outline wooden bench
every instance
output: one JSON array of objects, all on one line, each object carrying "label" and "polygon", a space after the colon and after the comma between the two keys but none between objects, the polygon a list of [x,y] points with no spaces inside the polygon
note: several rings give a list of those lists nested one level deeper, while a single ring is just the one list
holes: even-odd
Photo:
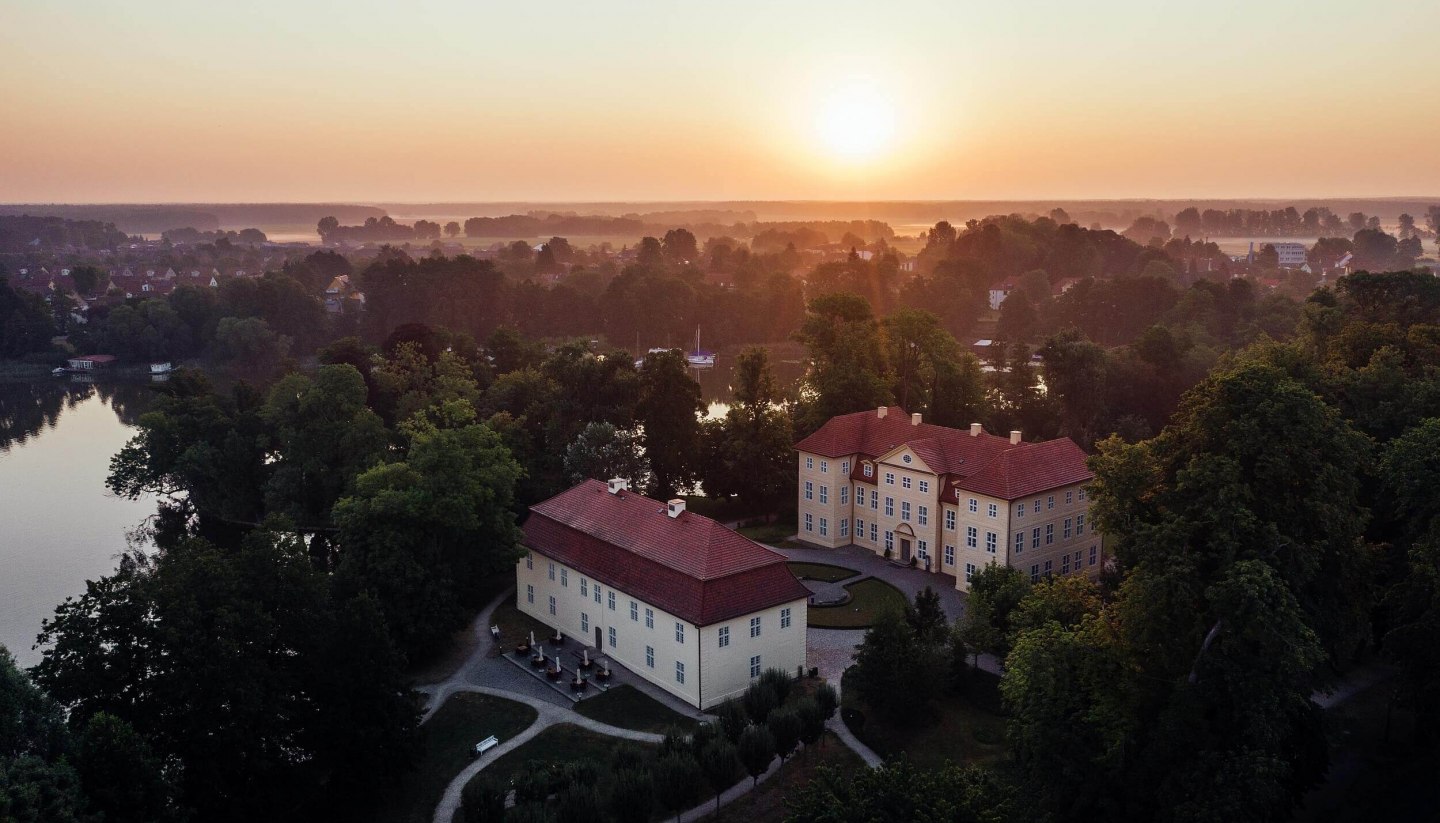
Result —
[{"label": "wooden bench", "polygon": [[497,737],[492,735],[476,744],[474,748],[474,754],[478,756],[482,755],[492,748],[498,746],[499,742]]}]

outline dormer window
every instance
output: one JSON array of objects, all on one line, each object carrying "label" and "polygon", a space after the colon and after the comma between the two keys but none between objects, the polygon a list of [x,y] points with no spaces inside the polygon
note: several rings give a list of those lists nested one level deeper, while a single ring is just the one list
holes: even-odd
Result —
[{"label": "dormer window", "polygon": [[863,473],[866,478],[873,477],[874,471],[873,465],[869,463],[865,463],[863,467]]}]

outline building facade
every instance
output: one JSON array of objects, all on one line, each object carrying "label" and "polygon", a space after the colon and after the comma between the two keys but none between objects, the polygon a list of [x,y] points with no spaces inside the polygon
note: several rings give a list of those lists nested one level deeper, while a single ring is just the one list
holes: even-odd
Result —
[{"label": "building facade", "polygon": [[517,563],[517,601],[519,610],[585,644],[653,684],[704,710],[740,694],[767,668],[780,668],[792,673],[805,664],[808,591],[790,572],[784,557],[703,516],[685,510],[683,500],[663,503],[629,491],[627,482],[613,479],[608,484],[590,480],[533,507],[524,528],[526,554]]},{"label": "building facade", "polygon": [[1050,575],[1098,572],[1103,565],[1102,539],[1090,522],[1086,485],[1093,479],[1083,451],[1067,438],[1026,444],[1018,431],[1005,438],[987,434],[977,422],[967,431],[923,423],[920,414],[906,415],[896,406],[836,417],[796,445],[798,468],[798,538],[827,548],[853,544],[929,572],[953,576],[956,588],[967,592],[972,575],[989,562],[1019,567],[1035,581]]}]

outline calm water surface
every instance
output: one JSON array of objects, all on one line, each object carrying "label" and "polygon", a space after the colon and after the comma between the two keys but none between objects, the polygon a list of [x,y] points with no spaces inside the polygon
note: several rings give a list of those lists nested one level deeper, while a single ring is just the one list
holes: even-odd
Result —
[{"label": "calm water surface", "polygon": [[25,382],[0,382],[0,640],[24,667],[39,662],[39,653],[31,648],[43,622],[66,597],[83,594],[86,581],[108,574],[126,547],[126,534],[154,512],[154,499],[127,500],[110,495],[104,484],[110,459],[134,433],[134,424],[154,395],[143,383],[90,384],[70,378],[48,378]]}]

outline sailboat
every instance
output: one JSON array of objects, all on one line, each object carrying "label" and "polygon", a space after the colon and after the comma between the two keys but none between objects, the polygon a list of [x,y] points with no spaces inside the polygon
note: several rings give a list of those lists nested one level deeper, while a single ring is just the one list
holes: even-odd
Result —
[{"label": "sailboat", "polygon": [[715,353],[700,349],[700,329],[697,325],[694,350],[686,356],[687,362],[691,367],[700,368],[706,368],[713,367],[715,363]]}]

